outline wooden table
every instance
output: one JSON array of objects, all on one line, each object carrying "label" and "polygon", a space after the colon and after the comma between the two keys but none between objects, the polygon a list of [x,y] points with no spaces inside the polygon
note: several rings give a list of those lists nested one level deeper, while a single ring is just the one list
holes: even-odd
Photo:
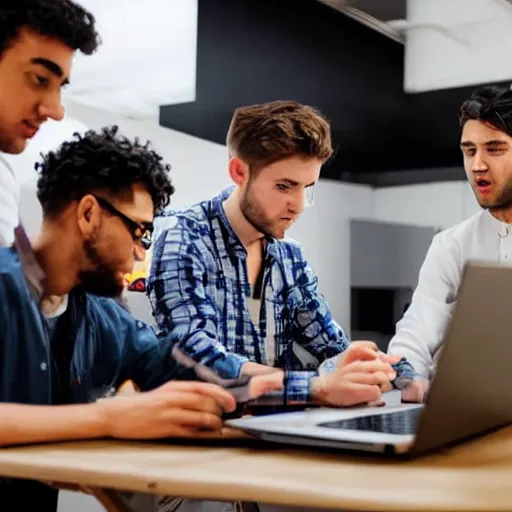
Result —
[{"label": "wooden table", "polygon": [[366,511],[512,511],[512,426],[493,434],[437,454],[410,461],[403,461],[331,452],[289,448],[276,445],[257,445],[250,441],[243,446],[198,446],[163,443],[107,441],[80,442],[0,449],[0,475],[20,477],[78,485],[82,488],[101,490],[106,488],[183,496],[193,498],[232,501],[256,501],[269,504]]}]

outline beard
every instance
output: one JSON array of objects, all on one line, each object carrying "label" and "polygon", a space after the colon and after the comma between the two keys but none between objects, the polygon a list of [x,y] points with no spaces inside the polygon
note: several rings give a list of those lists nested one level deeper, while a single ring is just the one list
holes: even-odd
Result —
[{"label": "beard", "polygon": [[512,206],[512,181],[508,181],[503,187],[501,191],[497,194],[495,198],[479,198],[476,189],[475,192],[478,202],[481,207],[491,210],[499,210],[506,209]]},{"label": "beard", "polygon": [[79,282],[86,293],[110,298],[120,296],[124,289],[123,283],[118,280],[118,272],[113,264],[108,263],[101,255],[98,250],[96,241],[97,237],[84,241],[84,252],[87,260],[92,269],[79,272]]},{"label": "beard", "polygon": [[259,232],[266,236],[269,236],[278,239],[282,239],[285,235],[285,230],[278,227],[276,223],[268,219],[265,214],[263,209],[254,198],[251,193],[252,191],[250,183],[240,199],[240,208],[243,215],[248,222]]}]

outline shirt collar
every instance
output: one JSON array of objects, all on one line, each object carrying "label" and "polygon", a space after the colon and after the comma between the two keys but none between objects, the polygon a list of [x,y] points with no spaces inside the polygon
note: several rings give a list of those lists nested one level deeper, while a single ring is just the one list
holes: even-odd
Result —
[{"label": "shirt collar", "polygon": [[497,234],[503,237],[507,236],[511,229],[512,225],[505,222],[501,221],[496,218],[486,209],[485,213],[491,226],[495,230]]}]

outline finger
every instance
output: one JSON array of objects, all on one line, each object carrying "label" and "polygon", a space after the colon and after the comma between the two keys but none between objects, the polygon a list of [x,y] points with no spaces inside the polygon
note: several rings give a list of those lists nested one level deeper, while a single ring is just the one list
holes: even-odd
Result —
[{"label": "finger", "polygon": [[253,399],[270,392],[275,391],[280,391],[283,387],[283,372],[274,372],[270,374],[259,375],[252,378],[249,385],[249,395],[251,399]]},{"label": "finger", "polygon": [[393,386],[390,380],[388,382],[381,384],[380,387],[382,393],[385,393],[390,391],[393,390]]},{"label": "finger", "polygon": [[377,358],[381,360],[390,364],[394,364],[398,362],[402,359],[402,357],[398,355],[389,355],[381,351],[380,350],[377,354]]},{"label": "finger", "polygon": [[349,348],[352,347],[358,347],[367,348],[374,351],[378,351],[379,350],[377,344],[374,342],[366,340],[357,340],[359,341],[354,341],[350,344]]},{"label": "finger", "polygon": [[375,359],[371,361],[355,361],[347,365],[340,369],[339,373],[343,375],[347,375],[348,373],[377,372],[383,372],[387,374],[389,379],[393,380],[396,376],[396,373],[393,369],[390,364],[380,360],[381,359]]},{"label": "finger", "polygon": [[395,364],[399,362],[402,358],[402,356],[398,355],[389,355],[384,353],[380,353],[385,357],[381,360],[384,360],[390,363],[391,364]]},{"label": "finger", "polygon": [[351,382],[348,385],[345,393],[349,395],[346,405],[349,406],[357,405],[372,402],[379,401],[381,397],[381,391],[379,386],[373,385],[369,385]]},{"label": "finger", "polygon": [[236,407],[236,401],[232,394],[223,388],[215,384],[195,381],[174,381],[166,384],[160,388],[162,391],[173,390],[178,390],[190,393],[200,394],[205,397],[209,397],[215,401],[225,412],[232,412]]},{"label": "finger", "polygon": [[402,389],[401,396],[401,401],[407,403],[419,403],[424,402],[426,397],[427,385],[425,381],[419,380],[414,380],[408,385]]},{"label": "finger", "polygon": [[360,360],[373,360],[378,358],[378,352],[368,347],[363,347],[355,346],[348,350],[342,361],[342,365],[340,366],[345,366],[355,361]]},{"label": "finger", "polygon": [[390,383],[390,380],[386,372],[378,371],[376,372],[358,372],[350,373],[346,374],[343,378],[348,381],[353,383],[357,383],[371,385],[375,385],[382,386]]},{"label": "finger", "polygon": [[159,393],[160,401],[155,402],[149,402],[148,407],[158,410],[165,411],[171,411],[177,408],[200,412],[204,412],[221,416],[223,411],[223,410],[213,398],[196,392],[169,390],[168,391]]},{"label": "finger", "polygon": [[222,426],[222,420],[220,416],[212,413],[175,408],[171,410],[165,415],[164,415],[162,420],[171,425],[178,425],[182,427],[190,428],[200,430],[206,430],[211,431],[216,430],[220,430]]}]

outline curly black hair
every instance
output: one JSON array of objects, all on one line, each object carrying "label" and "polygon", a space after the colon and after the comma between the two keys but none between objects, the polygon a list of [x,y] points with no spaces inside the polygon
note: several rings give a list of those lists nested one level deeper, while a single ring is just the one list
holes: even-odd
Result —
[{"label": "curly black hair", "polygon": [[79,5],[70,0],[0,0],[0,55],[11,45],[18,36],[20,29],[25,28],[46,36],[59,40],[74,50],[78,50],[87,55],[91,55],[99,47],[100,39],[95,27],[95,19],[93,15]]},{"label": "curly black hair", "polygon": [[508,87],[492,85],[487,85],[478,88],[472,93],[471,97],[462,104],[460,110],[459,119],[461,128],[469,120],[479,120],[490,124],[499,130],[512,136],[512,90]]},{"label": "curly black hair", "polygon": [[65,142],[56,150],[42,156],[42,161],[35,164],[35,168],[39,175],[37,183],[37,196],[41,204],[44,216],[53,216],[57,214],[71,202],[78,201],[87,194],[102,191],[114,197],[121,197],[128,192],[133,184],[139,183],[146,187],[152,198],[156,213],[161,212],[169,203],[174,190],[169,174],[170,166],[163,163],[163,158],[152,149],[149,141],[143,144],[136,138],[133,142],[120,134],[117,126],[103,127],[100,132],[89,130],[83,136],[75,132],[73,140]]}]

